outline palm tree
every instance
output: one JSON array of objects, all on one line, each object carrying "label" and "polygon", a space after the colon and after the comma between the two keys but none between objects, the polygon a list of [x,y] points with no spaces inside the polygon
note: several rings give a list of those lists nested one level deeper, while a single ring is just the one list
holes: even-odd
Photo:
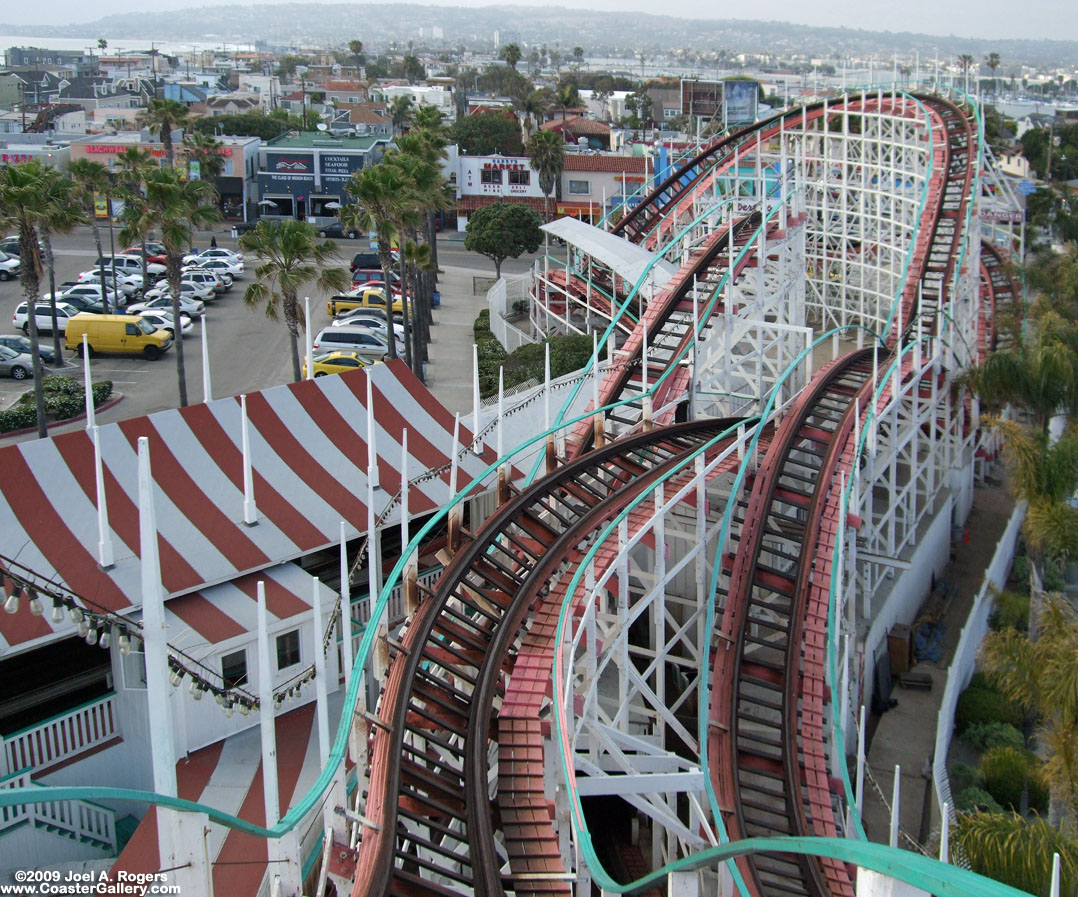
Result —
[{"label": "palm tree", "polygon": [[152,233],[152,227],[143,215],[146,203],[142,185],[152,171],[158,170],[159,166],[150,153],[131,145],[117,156],[117,173],[124,203],[122,217],[125,222],[125,228],[122,235],[125,243],[139,242],[141,251],[141,269],[143,289],[149,289],[147,255],[145,241]]},{"label": "palm tree", "polygon": [[212,183],[223,173],[225,165],[225,159],[221,152],[223,144],[212,136],[201,132],[195,132],[184,137],[183,141],[184,153],[189,163],[194,161],[199,163],[199,178]]},{"label": "palm tree", "polygon": [[[447,147],[449,140],[449,133],[444,121],[444,114],[434,106],[424,104],[420,106],[413,118],[413,127],[408,137],[416,136],[422,138],[430,154],[430,160],[441,168],[441,160],[447,157]],[[431,250],[431,268],[429,276],[432,292],[437,281],[438,262],[437,243],[437,230],[435,218],[436,208],[430,208],[427,215],[426,240]],[[450,184],[442,178],[443,187],[442,196],[446,208],[450,203],[449,192]],[[409,138],[402,138],[397,141],[399,147]]]},{"label": "palm tree", "polygon": [[1061,894],[1073,895],[1078,881],[1078,841],[1056,830],[1046,820],[1036,817],[1025,819],[1017,814],[991,813],[960,814],[957,826],[952,831],[951,852],[964,854],[975,872],[987,876],[1030,894],[1049,894],[1053,854],[1059,853],[1061,857]]},{"label": "palm tree", "polygon": [[298,293],[303,284],[314,283],[319,289],[341,291],[347,288],[350,279],[346,270],[328,265],[334,260],[337,247],[333,241],[319,239],[315,228],[304,222],[293,220],[261,220],[256,227],[240,238],[239,245],[246,252],[261,259],[255,273],[257,279],[246,288],[243,298],[246,305],[252,308],[264,303],[266,316],[272,320],[283,318],[289,333],[294,382],[301,380],[299,346],[299,328],[309,326],[298,304]]},{"label": "palm tree", "polygon": [[1042,772],[1051,794],[1050,820],[1055,827],[1064,816],[1073,822],[1078,818],[1078,668],[1078,626],[1073,611],[1060,596],[1046,599],[1040,636],[1035,641],[1010,627],[987,633],[981,648],[981,662],[986,673],[1003,694],[1023,707],[1030,718],[1037,722],[1036,738],[1044,761]]},{"label": "palm tree", "polygon": [[[442,174],[440,164],[442,149],[421,134],[404,136],[398,140],[398,149],[387,154],[383,163],[395,166],[401,170],[405,185],[400,197],[400,214],[397,230],[415,245],[417,229],[421,223],[429,223],[434,211],[446,207],[448,203],[445,193],[446,182]],[[421,375],[428,325],[432,316],[430,300],[433,292],[433,284],[424,276],[426,290],[412,290],[412,300],[405,302],[405,336],[419,351],[410,352],[410,359],[417,374]],[[421,259],[423,271],[431,270],[430,233],[428,228],[426,256],[415,250],[409,267]],[[406,263],[406,253],[402,252],[401,262],[402,268]],[[402,284],[408,284],[409,278],[402,272]],[[413,286],[418,278],[412,278]],[[410,329],[415,331],[414,339]]]},{"label": "palm tree", "polygon": [[355,60],[356,66],[356,74],[358,79],[363,62],[363,50],[364,46],[362,41],[358,39],[349,40],[348,47],[349,51]]},{"label": "palm tree", "polygon": [[544,194],[545,204],[545,217],[549,221],[551,217],[550,210],[550,199],[564,166],[564,142],[562,136],[553,131],[540,130],[533,135],[526,145],[526,149],[531,159],[531,166],[538,174],[539,185]]},{"label": "palm tree", "polygon": [[[74,201],[81,204],[84,213],[91,226],[98,258],[103,258],[100,232],[95,213],[95,199],[97,194],[108,195],[111,187],[109,171],[103,164],[84,158],[70,161],[67,172],[75,187]],[[107,312],[108,308],[106,279],[102,271],[101,284],[101,297],[103,309]]]},{"label": "palm tree", "polygon": [[975,60],[973,56],[969,54],[963,54],[958,57],[959,66],[961,66],[965,79],[967,93],[969,88],[969,72]]},{"label": "palm tree", "polygon": [[992,73],[993,90],[993,94],[997,91],[996,73],[1001,64],[1001,58],[999,52],[993,52],[988,54],[985,61],[987,66]]},{"label": "palm tree", "polygon": [[525,142],[529,140],[538,128],[547,109],[546,94],[540,90],[530,90],[514,99],[513,106],[521,121],[522,131]]},{"label": "palm tree", "polygon": [[[361,169],[353,174],[344,189],[356,200],[342,209],[340,214],[343,230],[374,231],[378,244],[378,254],[386,291],[387,309],[392,307],[391,276],[393,272],[392,259],[392,242],[399,232],[398,223],[404,211],[403,194],[407,187],[406,175],[399,166],[380,164]],[[397,358],[395,339],[388,339],[390,358]]]},{"label": "palm tree", "polygon": [[20,243],[21,281],[27,306],[27,329],[31,344],[35,405],[39,439],[47,435],[38,330],[36,322],[36,309],[42,274],[42,263],[38,247],[37,222],[46,189],[46,169],[40,162],[34,160],[25,163],[0,167],[0,220],[9,221],[17,228]]},{"label": "palm tree", "polygon": [[501,50],[500,57],[506,62],[510,69],[516,72],[516,67],[522,56],[521,50],[518,44],[514,43],[510,43]]},{"label": "palm tree", "polygon": [[[204,181],[181,180],[178,172],[172,167],[149,172],[144,183],[145,191],[145,205],[138,214],[133,214],[121,236],[135,237],[152,229],[158,231],[166,250],[167,277],[171,294],[173,319],[180,321],[180,290],[182,259],[191,244],[193,229],[203,229],[220,220],[220,213],[213,201],[214,195],[212,187]],[[175,344],[180,407],[188,405],[186,378],[182,340],[177,339]]]},{"label": "palm tree", "polygon": [[68,234],[85,220],[78,210],[76,198],[76,188],[74,182],[55,169],[47,167],[43,169],[43,180],[40,204],[37,209],[37,230],[44,256],[43,260],[48,271],[51,321],[55,358],[57,365],[62,364],[61,334],[56,311],[57,298],[56,293],[55,262],[51,240],[52,233]]},{"label": "palm tree", "polygon": [[402,130],[407,123],[412,109],[412,99],[408,96],[402,95],[394,98],[390,104],[389,111],[394,128],[399,131]]},{"label": "palm tree", "polygon": [[175,162],[172,134],[173,130],[180,128],[187,124],[189,114],[187,108],[177,101],[169,99],[151,99],[145,110],[139,113],[135,121],[141,126],[147,127],[153,132],[157,132],[164,148],[166,165],[172,169]]}]

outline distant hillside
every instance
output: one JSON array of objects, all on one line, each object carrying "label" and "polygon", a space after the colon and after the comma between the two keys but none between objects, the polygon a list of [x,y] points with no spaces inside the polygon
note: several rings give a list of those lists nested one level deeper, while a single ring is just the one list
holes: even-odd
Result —
[{"label": "distant hillside", "polygon": [[[408,4],[286,4],[218,5],[155,13],[151,11],[107,16],[91,23],[44,28],[5,26],[10,34],[67,37],[105,35],[110,38],[191,41],[267,42],[278,46],[343,45],[352,37],[359,37],[370,47],[383,47],[392,41],[443,48],[492,46],[494,30],[512,31],[526,46],[559,46],[565,56],[578,44],[591,56],[609,54],[629,57],[680,48],[696,53],[724,49],[734,52],[789,54],[804,53],[829,57],[836,53],[860,55],[922,52],[922,65],[930,65],[929,50],[947,60],[968,52],[980,61],[988,52],[999,52],[1006,67],[1021,62],[1064,65],[1078,63],[1078,41],[985,40],[923,34],[883,32],[741,20],[687,19],[630,12],[603,12],[550,7],[443,7]],[[441,27],[443,36],[439,41],[430,40],[432,26]]]}]

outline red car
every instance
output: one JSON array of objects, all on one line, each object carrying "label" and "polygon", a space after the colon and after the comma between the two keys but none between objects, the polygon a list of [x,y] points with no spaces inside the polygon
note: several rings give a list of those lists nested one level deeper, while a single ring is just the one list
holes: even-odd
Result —
[{"label": "red car", "polygon": [[[148,263],[167,264],[165,254],[154,254],[148,247],[146,257]],[[133,246],[122,250],[121,254],[128,255],[140,256],[142,252],[141,246]]]}]

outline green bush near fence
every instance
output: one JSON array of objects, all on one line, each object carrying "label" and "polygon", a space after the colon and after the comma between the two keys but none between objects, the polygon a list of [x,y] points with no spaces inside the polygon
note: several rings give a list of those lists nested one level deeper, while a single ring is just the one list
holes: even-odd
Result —
[{"label": "green bush near fence", "polygon": [[[62,374],[45,377],[42,384],[47,418],[51,421],[62,421],[78,417],[85,409],[84,387],[80,381]],[[0,433],[31,428],[37,424],[34,395],[32,390],[23,394],[12,407],[0,413]],[[95,408],[107,401],[112,393],[113,386],[110,380],[95,382],[91,389]]]}]

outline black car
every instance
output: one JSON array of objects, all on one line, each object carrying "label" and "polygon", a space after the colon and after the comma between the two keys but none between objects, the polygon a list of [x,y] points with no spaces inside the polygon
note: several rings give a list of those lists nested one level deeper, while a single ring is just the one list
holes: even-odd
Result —
[{"label": "black car", "polygon": [[[7,347],[16,351],[29,353],[31,349],[31,341],[27,336],[12,334],[10,335],[0,335],[0,345]],[[39,342],[39,351],[41,359],[44,363],[51,364],[55,361],[55,353],[53,348],[45,346]]]},{"label": "black car", "polygon": [[380,261],[377,253],[365,252],[356,252],[350,264],[350,270],[354,272],[359,269],[365,269],[380,268]]}]

